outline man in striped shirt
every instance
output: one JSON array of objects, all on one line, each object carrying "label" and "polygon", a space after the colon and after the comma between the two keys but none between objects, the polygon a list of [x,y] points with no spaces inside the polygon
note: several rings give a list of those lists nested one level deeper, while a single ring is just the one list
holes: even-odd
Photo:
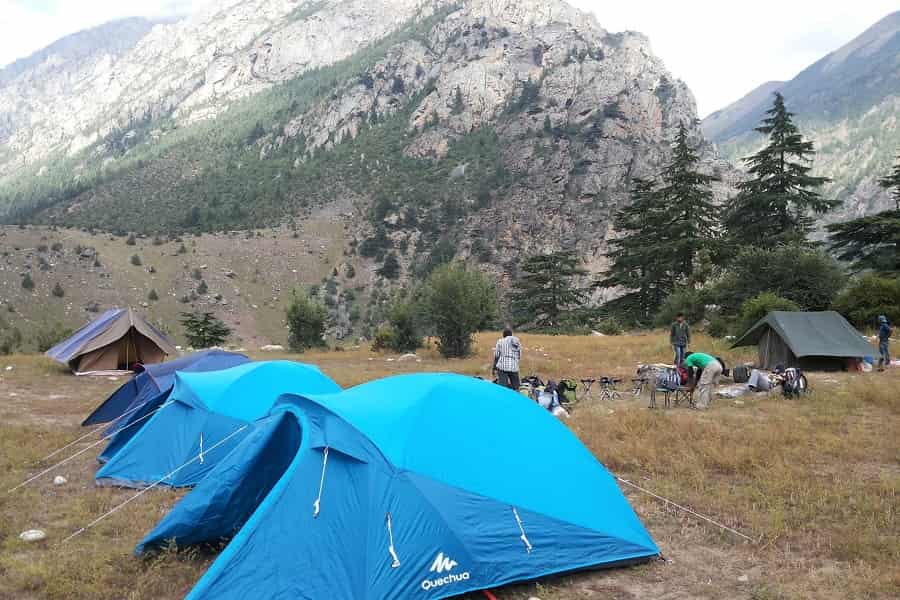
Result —
[{"label": "man in striped shirt", "polygon": [[517,391],[520,385],[519,369],[519,365],[521,357],[521,344],[519,339],[512,334],[511,328],[507,327],[503,332],[503,337],[497,341],[495,348],[493,366],[493,371],[497,373],[498,383]]}]

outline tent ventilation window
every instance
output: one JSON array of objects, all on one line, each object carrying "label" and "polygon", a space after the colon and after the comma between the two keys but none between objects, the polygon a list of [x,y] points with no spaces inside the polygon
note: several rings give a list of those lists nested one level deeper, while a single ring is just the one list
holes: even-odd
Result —
[{"label": "tent ventilation window", "polygon": [[526,535],[523,525],[516,508],[512,506],[512,510],[521,533],[520,538],[524,543],[528,553],[531,553],[532,549],[532,546]]},{"label": "tent ventilation window", "polygon": [[318,494],[317,498],[314,503],[314,518],[317,518],[320,512],[320,503],[323,491],[325,477],[328,458],[329,448],[326,446],[323,451],[323,461]]},{"label": "tent ventilation window", "polygon": [[388,550],[390,555],[392,559],[391,568],[398,568],[400,565],[400,561],[394,547],[392,531],[392,518],[389,511],[386,515],[386,524],[389,537],[389,545]]}]

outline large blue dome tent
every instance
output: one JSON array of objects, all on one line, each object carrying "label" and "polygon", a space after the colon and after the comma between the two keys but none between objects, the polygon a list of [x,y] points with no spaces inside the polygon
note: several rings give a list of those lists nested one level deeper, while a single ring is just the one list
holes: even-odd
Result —
[{"label": "large blue dome tent", "polygon": [[161,393],[169,391],[173,386],[176,371],[189,372],[205,372],[225,369],[251,361],[245,355],[214,349],[192,353],[176,359],[153,365],[145,365],[144,370],[118,388],[82,422],[82,426],[87,426],[112,422],[125,415],[129,415]]},{"label": "large blue dome tent", "polygon": [[138,431],[123,442],[116,436],[100,457],[106,462],[96,474],[96,483],[140,487],[157,482],[175,487],[192,486],[202,479],[222,457],[252,430],[254,421],[267,414],[280,395],[287,393],[331,394],[342,390],[337,384],[315,366],[289,361],[247,362],[225,370],[199,373],[177,372],[173,388],[168,397]]},{"label": "large blue dome tent", "polygon": [[339,600],[441,598],[573,570],[647,560],[660,552],[608,472],[562,423],[520,394],[474,378],[449,374],[414,374],[373,381],[333,395],[284,395],[267,418],[187,496],[170,513],[137,547],[138,554],[173,539],[181,545],[235,536],[188,596],[189,600],[261,598],[334,598]]}]

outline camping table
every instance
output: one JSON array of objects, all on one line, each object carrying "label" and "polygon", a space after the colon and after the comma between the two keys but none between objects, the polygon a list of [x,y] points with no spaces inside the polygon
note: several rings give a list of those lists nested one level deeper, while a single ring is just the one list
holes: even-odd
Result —
[{"label": "camping table", "polygon": [[695,405],[693,397],[694,387],[680,386],[674,390],[654,386],[651,390],[650,404],[649,408],[656,408],[656,394],[660,392],[664,394],[664,408],[670,408],[673,398],[676,407],[686,400],[691,408]]}]

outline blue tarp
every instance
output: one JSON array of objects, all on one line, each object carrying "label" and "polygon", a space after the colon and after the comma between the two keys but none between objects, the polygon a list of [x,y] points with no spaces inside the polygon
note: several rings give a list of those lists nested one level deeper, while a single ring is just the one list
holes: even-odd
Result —
[{"label": "blue tarp", "polygon": [[[179,487],[195,485],[254,428],[252,422],[266,415],[280,395],[286,393],[332,393],[340,391],[340,387],[315,366],[288,361],[249,362],[226,370],[203,373],[176,372],[174,387],[166,399],[158,396],[146,406],[155,411],[135,435],[125,431],[120,432],[100,457],[107,462],[96,474],[97,483],[131,486],[144,486],[166,478],[161,484]],[[119,436],[130,438],[122,444]]]},{"label": "blue tarp", "polygon": [[144,370],[115,391],[83,421],[82,426],[111,422],[118,419],[124,414],[130,414],[163,392],[169,391],[173,386],[176,371],[191,372],[205,372],[221,370],[249,362],[249,358],[243,355],[219,350],[207,350],[187,355],[170,361],[146,366]]},{"label": "blue tarp", "polygon": [[89,323],[78,330],[68,338],[46,351],[47,356],[65,364],[75,357],[86,343],[104,331],[121,316],[126,309],[115,308],[106,311]]},{"label": "blue tarp", "polygon": [[[284,396],[267,419],[195,489],[189,493],[137,548],[138,553],[172,538],[179,544],[218,540],[241,528],[190,594],[189,600],[263,598],[333,598],[338,600],[442,598],[572,570],[649,559],[660,552],[608,472],[564,425],[529,399],[505,388],[465,376],[420,374],[385,378],[333,395]],[[295,439],[277,444],[261,432],[288,427],[279,413],[291,413],[299,424],[303,440],[283,475],[272,485],[272,472],[257,474],[263,456],[295,446]],[[258,487],[268,492],[261,502],[248,491]]]}]

